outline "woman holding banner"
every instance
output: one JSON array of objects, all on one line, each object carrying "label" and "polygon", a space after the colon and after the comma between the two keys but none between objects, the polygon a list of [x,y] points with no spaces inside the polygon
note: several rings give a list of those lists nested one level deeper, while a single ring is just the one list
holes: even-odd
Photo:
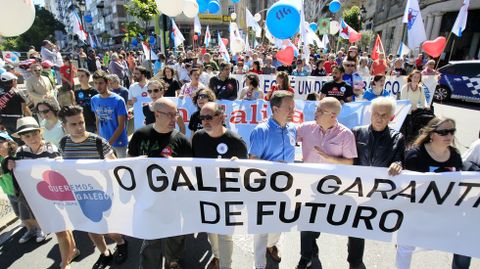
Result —
[{"label": "woman holding banner", "polygon": [[287,72],[281,71],[277,73],[276,80],[276,84],[271,86],[270,90],[269,91],[265,97],[265,100],[269,101],[271,97],[274,92],[280,90],[284,90],[289,92],[294,93],[293,89],[290,85],[289,76]]},{"label": "woman holding banner", "polygon": [[[456,131],[454,119],[434,117],[422,130],[421,133],[416,139],[411,149],[406,152],[405,163],[405,169],[420,172],[447,172],[460,171],[462,168],[462,159],[458,151],[454,145],[454,136]],[[397,245],[396,264],[397,269],[406,269],[410,268],[412,255],[415,250],[414,246]]]}]

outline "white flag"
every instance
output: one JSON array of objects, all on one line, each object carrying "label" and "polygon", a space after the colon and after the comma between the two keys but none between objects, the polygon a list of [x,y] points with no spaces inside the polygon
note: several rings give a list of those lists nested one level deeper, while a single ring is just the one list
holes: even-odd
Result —
[{"label": "white flag", "polygon": [[153,50],[150,46],[150,45],[147,41],[143,41],[145,42],[142,42],[142,46],[144,54],[145,59],[155,61],[159,59],[155,52]]},{"label": "white flag", "polygon": [[197,16],[199,15],[195,16],[194,21],[194,32],[200,34],[201,34],[201,29],[202,29],[199,17]]},{"label": "white flag", "polygon": [[230,63],[230,57],[225,45],[222,40],[220,33],[217,33],[219,48],[220,48],[219,51],[221,54],[224,60],[228,63]]},{"label": "white flag", "polygon": [[211,41],[211,35],[209,29],[209,27],[208,24],[205,32],[204,43],[206,48],[207,47],[208,48]]},{"label": "white flag", "polygon": [[261,28],[259,24],[255,21],[254,17],[251,12],[250,12],[248,8],[246,8],[246,21],[247,27],[251,27],[255,29],[256,35],[256,37],[261,37]]},{"label": "white flag", "polygon": [[80,40],[85,43],[87,39],[88,34],[84,31],[83,27],[77,13],[75,12],[71,12],[70,17],[71,21],[73,25],[73,33],[77,35],[79,39]]},{"label": "white flag", "polygon": [[408,35],[408,46],[413,49],[419,48],[421,45],[421,43],[427,40],[425,29],[422,18],[421,13],[419,6],[418,0],[408,0],[403,18],[403,23],[407,23]]},{"label": "white flag", "polygon": [[175,48],[176,48],[181,45],[184,41],[185,39],[183,35],[180,31],[175,22],[173,19],[171,19],[172,23],[172,31],[174,39],[174,44]]},{"label": "white flag", "polygon": [[246,36],[245,39],[245,47],[244,51],[247,52],[249,52],[251,49],[249,43],[249,37],[248,33],[244,36]]},{"label": "white flag", "polygon": [[468,11],[470,0],[464,0],[463,4],[460,10],[453,27],[452,29],[452,33],[459,37],[463,36],[462,35],[462,32],[465,30],[468,16]]},{"label": "white flag", "polygon": [[324,48],[328,48],[329,43],[329,39],[327,34],[324,34],[322,38],[322,42],[324,46]]},{"label": "white flag", "polygon": [[271,34],[266,26],[264,28],[265,32],[265,36],[270,43],[275,44],[275,39]]},{"label": "white flag", "polygon": [[307,28],[309,27],[305,20],[304,10],[304,6],[302,2],[301,10],[301,14],[300,31],[300,37],[303,43],[303,49],[302,58],[307,62],[309,61],[310,55],[310,50],[308,46],[309,43],[308,38],[310,38],[306,35],[308,35]]},{"label": "white flag", "polygon": [[405,55],[408,55],[410,52],[411,51],[409,47],[407,46],[402,42],[401,41],[399,48],[397,52],[397,56],[398,55],[401,57]]}]

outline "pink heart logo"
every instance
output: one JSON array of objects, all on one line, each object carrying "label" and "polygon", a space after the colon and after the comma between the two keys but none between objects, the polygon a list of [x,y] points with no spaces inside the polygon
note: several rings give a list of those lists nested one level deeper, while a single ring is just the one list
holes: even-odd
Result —
[{"label": "pink heart logo", "polygon": [[66,179],[62,175],[55,171],[47,170],[42,175],[43,180],[37,184],[37,190],[40,195],[46,199],[56,201],[74,201],[75,198]]},{"label": "pink heart logo", "polygon": [[440,56],[444,50],[446,46],[447,42],[446,38],[442,36],[441,36],[433,40],[430,40],[426,41],[422,44],[422,48],[426,53],[434,58],[436,58]]},{"label": "pink heart logo", "polygon": [[356,32],[357,31],[352,31],[349,36],[349,41],[350,43],[354,43],[360,40],[361,40],[362,36],[362,33]]},{"label": "pink heart logo", "polygon": [[284,49],[277,52],[276,55],[276,59],[282,63],[287,65],[291,65],[293,61],[294,57],[294,49],[290,46],[289,46]]}]

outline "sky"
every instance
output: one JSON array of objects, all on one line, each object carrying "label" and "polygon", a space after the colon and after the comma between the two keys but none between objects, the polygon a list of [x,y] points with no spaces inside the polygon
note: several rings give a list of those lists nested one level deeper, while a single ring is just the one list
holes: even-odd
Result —
[{"label": "sky", "polygon": [[44,0],[33,0],[34,4],[37,4],[44,5]]}]

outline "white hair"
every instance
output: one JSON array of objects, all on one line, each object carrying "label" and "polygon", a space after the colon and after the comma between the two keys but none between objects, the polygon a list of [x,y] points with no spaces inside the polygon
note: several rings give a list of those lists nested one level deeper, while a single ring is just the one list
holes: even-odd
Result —
[{"label": "white hair", "polygon": [[396,101],[394,98],[390,97],[385,97],[381,96],[381,97],[376,98],[371,101],[371,111],[373,111],[374,107],[382,106],[386,106],[390,107],[390,115],[394,115],[394,114],[396,110]]}]

